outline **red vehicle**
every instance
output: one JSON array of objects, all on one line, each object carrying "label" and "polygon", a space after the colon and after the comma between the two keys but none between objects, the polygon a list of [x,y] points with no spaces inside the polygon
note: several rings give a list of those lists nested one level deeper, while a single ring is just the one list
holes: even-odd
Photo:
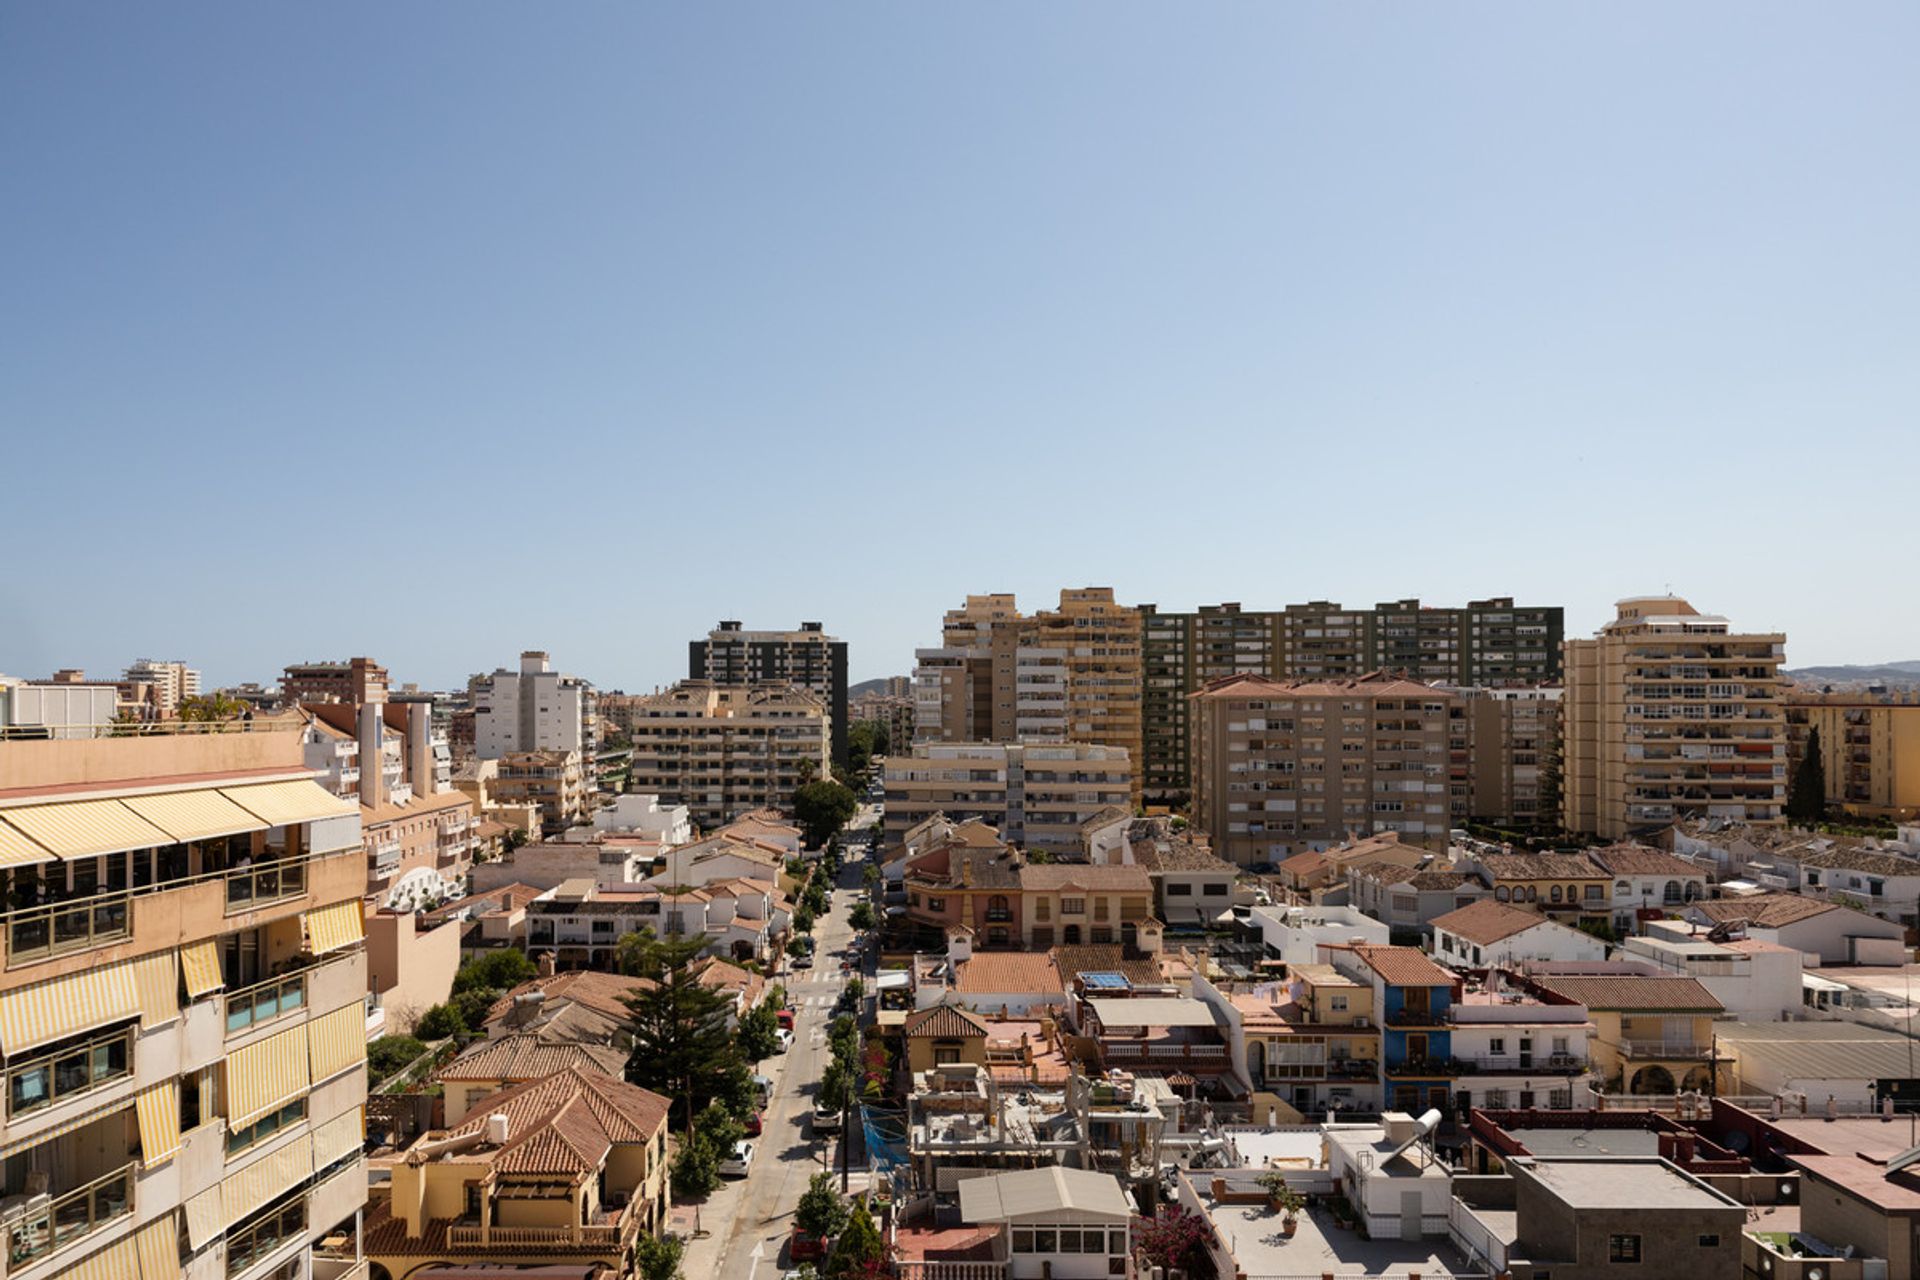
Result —
[{"label": "red vehicle", "polygon": [[755,1111],[749,1117],[744,1126],[746,1134],[750,1137],[756,1137],[761,1135],[763,1131],[763,1116],[761,1112]]},{"label": "red vehicle", "polygon": [[795,1012],[792,1008],[783,1008],[778,1010],[776,1014],[778,1027],[790,1031],[794,1030]]},{"label": "red vehicle", "polygon": [[825,1259],[830,1241],[816,1240],[797,1227],[792,1234],[790,1242],[790,1258],[795,1263],[806,1261]]}]

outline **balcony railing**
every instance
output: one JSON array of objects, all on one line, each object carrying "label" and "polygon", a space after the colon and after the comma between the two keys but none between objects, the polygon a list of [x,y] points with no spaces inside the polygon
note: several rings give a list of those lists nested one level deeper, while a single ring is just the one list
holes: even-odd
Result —
[{"label": "balcony railing", "polygon": [[303,1235],[307,1228],[307,1198],[303,1195],[229,1232],[227,1240],[226,1274],[232,1276],[241,1273],[293,1238]]},{"label": "balcony railing", "polygon": [[130,1027],[76,1045],[7,1066],[7,1105],[9,1118],[16,1119],[48,1105],[68,1100],[130,1075],[133,1031]]},{"label": "balcony railing", "polygon": [[233,914],[302,895],[307,891],[307,868],[304,860],[291,859],[257,865],[226,873],[226,891],[227,913]]},{"label": "balcony railing", "polygon": [[261,982],[232,992],[227,996],[226,1034],[232,1036],[306,1006],[308,972],[303,971]]},{"label": "balcony railing", "polygon": [[39,1210],[15,1221],[7,1230],[9,1270],[20,1269],[132,1212],[135,1164],[130,1164],[51,1200]]},{"label": "balcony railing", "polygon": [[1714,1051],[1711,1043],[1691,1040],[1662,1040],[1628,1039],[1618,1043],[1617,1048],[1622,1057],[1633,1059],[1645,1059],[1706,1060],[1713,1056]]},{"label": "balcony railing", "polygon": [[1386,1015],[1384,1022],[1388,1027],[1435,1027],[1448,1024],[1446,1013],[1427,1010],[1417,1010],[1402,1008]]}]

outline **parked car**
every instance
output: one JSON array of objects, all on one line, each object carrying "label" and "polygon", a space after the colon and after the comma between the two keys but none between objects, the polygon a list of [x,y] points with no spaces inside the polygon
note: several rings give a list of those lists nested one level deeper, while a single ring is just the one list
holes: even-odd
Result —
[{"label": "parked car", "polygon": [[718,1172],[724,1177],[744,1177],[748,1175],[755,1150],[755,1143],[742,1140],[737,1142],[731,1155],[719,1163]]},{"label": "parked car", "polygon": [[811,969],[813,965],[813,958],[811,952],[791,959],[789,967],[793,969]]},{"label": "parked car", "polygon": [[[830,1241],[817,1239],[796,1227],[790,1238],[790,1259],[795,1262],[823,1260],[828,1254]],[[799,1274],[798,1272],[789,1272],[783,1280]]]},{"label": "parked car", "polygon": [[795,1020],[795,1009],[788,1007],[776,1011],[777,1024],[780,1028],[790,1031],[794,1030]]},{"label": "parked car", "polygon": [[815,1135],[838,1133],[842,1127],[842,1113],[836,1109],[816,1107],[811,1114],[811,1127]]},{"label": "parked car", "polygon": [[757,1110],[752,1112],[744,1124],[745,1133],[751,1137],[757,1137],[762,1134],[764,1126],[763,1114]]},{"label": "parked car", "polygon": [[776,1028],[776,1052],[784,1053],[790,1049],[795,1037],[791,1030],[784,1028]]}]

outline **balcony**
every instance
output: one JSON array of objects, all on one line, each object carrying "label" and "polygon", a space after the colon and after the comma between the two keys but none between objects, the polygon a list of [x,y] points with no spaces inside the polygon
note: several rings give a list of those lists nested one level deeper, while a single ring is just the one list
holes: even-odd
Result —
[{"label": "balcony", "polygon": [[1490,1074],[1577,1075],[1585,1073],[1589,1068],[1589,1062],[1584,1056],[1571,1054],[1536,1054],[1528,1055],[1506,1054],[1502,1055],[1476,1055],[1450,1059],[1456,1075]]},{"label": "balcony", "polygon": [[1628,1039],[1618,1042],[1616,1047],[1621,1057],[1636,1060],[1665,1060],[1706,1061],[1714,1058],[1714,1049],[1710,1042],[1686,1040],[1658,1040]]},{"label": "balcony", "polygon": [[131,1163],[51,1200],[10,1224],[7,1234],[9,1271],[24,1269],[52,1253],[90,1235],[132,1211],[135,1164]]},{"label": "balcony", "polygon": [[307,1006],[307,972],[303,971],[274,978],[232,991],[226,996],[226,1036],[231,1037],[288,1014],[301,1010]]},{"label": "balcony", "polygon": [[1110,1062],[1141,1064],[1149,1068],[1162,1069],[1183,1066],[1217,1070],[1227,1067],[1227,1046],[1220,1044],[1178,1044],[1150,1043],[1133,1040],[1102,1040],[1102,1053]]},{"label": "balcony", "polygon": [[7,1115],[10,1121],[16,1121],[44,1107],[61,1103],[131,1075],[133,1029],[128,1027],[57,1049],[7,1066]]},{"label": "balcony", "polygon": [[1447,1013],[1428,1010],[1417,1010],[1404,1008],[1390,1012],[1385,1016],[1384,1025],[1391,1028],[1403,1027],[1418,1028],[1430,1028],[1450,1025]]}]

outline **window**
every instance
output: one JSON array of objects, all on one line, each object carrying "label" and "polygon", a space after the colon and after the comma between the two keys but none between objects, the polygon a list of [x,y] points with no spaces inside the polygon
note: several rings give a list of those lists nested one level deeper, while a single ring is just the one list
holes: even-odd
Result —
[{"label": "window", "polygon": [[1222,897],[1227,896],[1230,887],[1224,883],[1212,882],[1203,885],[1203,896],[1216,897]]},{"label": "window", "polygon": [[929,897],[926,901],[926,909],[931,912],[942,912],[947,908],[943,898]]},{"label": "window", "polygon": [[1030,1229],[1015,1229],[1012,1234],[1012,1251],[1018,1253],[1029,1253],[1033,1251],[1033,1238],[1034,1232]]},{"label": "window", "polygon": [[1348,1008],[1348,997],[1344,995],[1334,995],[1330,997],[1330,1010],[1337,1012],[1345,1012]]},{"label": "window", "polygon": [[1562,902],[1562,887],[1556,884],[1551,887],[1550,894],[1552,902],[1557,903]]},{"label": "window", "polygon": [[1058,1252],[1056,1230],[1043,1228],[1034,1230],[1034,1253],[1053,1253]]},{"label": "window", "polygon": [[1637,1263],[1641,1261],[1641,1236],[1633,1234],[1613,1234],[1608,1237],[1609,1263]]},{"label": "window", "polygon": [[71,1038],[7,1069],[7,1114],[15,1118],[47,1105],[66,1100],[128,1075],[131,1069],[132,1027],[122,1027],[92,1038]]},{"label": "window", "polygon": [[1494,1037],[1489,1039],[1489,1054],[1495,1056],[1503,1055],[1505,1052],[1504,1037]]},{"label": "window", "polygon": [[228,1131],[225,1150],[231,1155],[264,1140],[283,1129],[306,1119],[308,1102],[302,1097],[268,1114],[249,1125]]},{"label": "window", "polygon": [[1714,1233],[1700,1234],[1697,1239],[1698,1248],[1718,1248],[1720,1241],[1718,1234]]},{"label": "window", "polygon": [[1602,900],[1604,896],[1604,886],[1597,884],[1588,884],[1584,890],[1585,899],[1597,901]]},{"label": "window", "polygon": [[1192,885],[1184,882],[1167,882],[1166,887],[1166,893],[1168,897],[1179,896],[1185,897],[1192,895]]}]

